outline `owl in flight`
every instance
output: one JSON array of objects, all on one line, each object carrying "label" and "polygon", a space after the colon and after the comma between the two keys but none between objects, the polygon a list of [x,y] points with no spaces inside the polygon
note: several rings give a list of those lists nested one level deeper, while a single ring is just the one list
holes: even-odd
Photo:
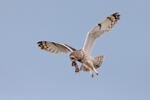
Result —
[{"label": "owl in flight", "polygon": [[[37,43],[38,45],[41,49],[51,53],[58,54],[62,53],[66,53],[71,52],[70,55],[70,59],[72,62],[72,66],[76,67],[75,68],[75,72],[84,71],[89,71],[91,77],[93,77],[93,70],[98,76],[98,71],[96,69],[100,67],[102,64],[104,60],[104,56],[103,55],[94,57],[91,57],[91,52],[94,45],[95,40],[105,33],[110,31],[118,21],[120,18],[120,14],[118,13],[113,13],[113,14],[104,19],[103,21],[99,23],[94,27],[87,33],[87,36],[85,40],[83,48],[79,50],[77,50],[74,48],[66,44],[59,43],[47,41],[40,41]],[[76,61],[78,61],[82,64],[81,65],[80,69],[79,69],[77,64]]]}]

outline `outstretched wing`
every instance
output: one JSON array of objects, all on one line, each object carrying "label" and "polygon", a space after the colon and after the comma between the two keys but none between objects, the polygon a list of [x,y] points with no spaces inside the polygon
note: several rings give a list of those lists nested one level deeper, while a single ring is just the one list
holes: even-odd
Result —
[{"label": "outstretched wing", "polygon": [[95,41],[96,39],[106,32],[109,32],[114,26],[120,18],[120,14],[119,13],[115,13],[111,15],[106,18],[101,22],[91,29],[88,33],[84,43],[83,50],[87,52],[88,55],[90,55]]},{"label": "outstretched wing", "polygon": [[72,48],[72,47],[65,44],[56,43],[54,42],[44,41],[41,41],[37,42],[38,45],[41,49],[51,53],[57,54],[62,53],[66,53],[75,51],[77,49]]}]

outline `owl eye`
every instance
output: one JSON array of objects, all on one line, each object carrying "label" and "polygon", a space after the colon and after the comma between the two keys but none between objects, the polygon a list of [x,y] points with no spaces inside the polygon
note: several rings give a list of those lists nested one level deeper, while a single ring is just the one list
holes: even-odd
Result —
[{"label": "owl eye", "polygon": [[75,57],[70,57],[71,60],[75,60]]},{"label": "owl eye", "polygon": [[72,57],[71,60],[72,60],[76,59]]}]

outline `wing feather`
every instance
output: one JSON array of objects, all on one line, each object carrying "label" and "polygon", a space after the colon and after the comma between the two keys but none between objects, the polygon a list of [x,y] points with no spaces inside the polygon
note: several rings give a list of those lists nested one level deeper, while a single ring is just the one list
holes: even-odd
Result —
[{"label": "wing feather", "polygon": [[36,43],[38,44],[38,45],[41,49],[51,53],[57,54],[62,53],[66,53],[75,51],[77,49],[72,48],[72,47],[65,44],[62,44],[48,41],[40,41]]},{"label": "wing feather", "polygon": [[120,14],[119,13],[115,13],[111,15],[106,18],[101,22],[91,29],[87,34],[87,36],[84,43],[83,50],[87,52],[88,55],[90,55],[95,41],[96,39],[106,32],[109,32],[114,26],[118,21],[120,18]]}]

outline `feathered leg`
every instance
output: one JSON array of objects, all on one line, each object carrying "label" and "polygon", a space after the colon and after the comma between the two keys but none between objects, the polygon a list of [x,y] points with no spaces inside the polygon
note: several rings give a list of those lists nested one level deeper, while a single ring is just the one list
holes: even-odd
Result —
[{"label": "feathered leg", "polygon": [[100,73],[95,69],[94,65],[93,67],[92,67],[94,71],[96,74],[97,75]]},{"label": "feathered leg", "polygon": [[92,71],[92,67],[90,63],[86,62],[86,63],[82,65],[86,67],[84,68],[87,68],[89,71],[91,77],[93,78],[94,76]]},{"label": "feathered leg", "polygon": [[97,76],[98,74],[98,72],[94,66],[93,62],[92,64],[91,62],[90,66],[94,71],[96,74]]},{"label": "feathered leg", "polygon": [[93,78],[94,76],[92,72],[92,68],[89,67],[89,72],[91,77]]},{"label": "feathered leg", "polygon": [[90,73],[91,73],[93,69],[96,74],[97,76],[98,74],[98,72],[92,63],[90,64],[89,65],[89,69]]}]

